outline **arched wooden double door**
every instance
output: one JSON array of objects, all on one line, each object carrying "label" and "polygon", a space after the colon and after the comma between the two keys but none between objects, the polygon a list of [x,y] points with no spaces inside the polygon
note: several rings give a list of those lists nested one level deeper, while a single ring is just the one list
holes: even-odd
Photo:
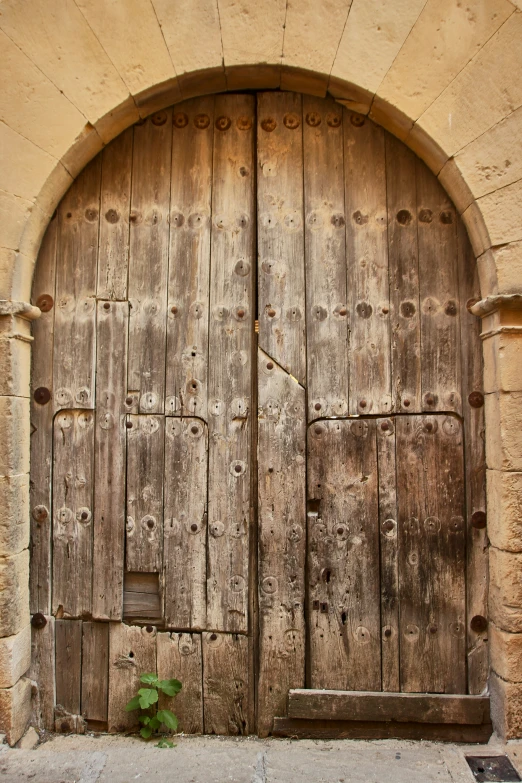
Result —
[{"label": "arched wooden double door", "polygon": [[144,670],[181,678],[185,687],[176,705],[185,732],[269,733],[274,716],[284,714],[289,687],[402,692],[480,693],[486,678],[484,520],[481,366],[478,327],[465,304],[478,294],[474,261],[461,220],[432,173],[400,142],[368,119],[332,101],[285,92],[200,97],[157,113],[124,132],[87,166],[63,199],[44,240],[36,271],[34,300],[44,312],[35,329],[32,470],[32,610],[47,617],[47,626],[34,631],[35,666],[54,667],[59,720],[124,730],[134,719],[123,709]]}]

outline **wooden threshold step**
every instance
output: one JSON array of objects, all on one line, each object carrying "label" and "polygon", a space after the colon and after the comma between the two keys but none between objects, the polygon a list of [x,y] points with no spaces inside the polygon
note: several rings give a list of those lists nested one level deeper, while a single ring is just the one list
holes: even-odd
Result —
[{"label": "wooden threshold step", "polygon": [[331,721],[396,722],[402,723],[477,725],[490,724],[490,706],[489,697],[445,694],[420,694],[297,689],[289,691],[288,704],[288,719]]},{"label": "wooden threshold step", "polygon": [[312,720],[277,717],[274,721],[272,736],[296,739],[320,739],[324,740],[339,739],[394,739],[427,740],[439,742],[481,743],[487,743],[492,733],[492,724],[488,723],[476,725],[419,723],[384,721],[373,722],[369,721]]}]

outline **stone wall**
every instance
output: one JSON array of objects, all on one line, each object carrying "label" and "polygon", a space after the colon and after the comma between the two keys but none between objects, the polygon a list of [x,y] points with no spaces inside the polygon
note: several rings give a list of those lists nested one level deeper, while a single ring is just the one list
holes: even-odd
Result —
[{"label": "stone wall", "polygon": [[124,128],[157,109],[195,95],[228,90],[278,88],[332,96],[386,127],[419,154],[439,177],[465,220],[478,261],[483,300],[475,309],[484,319],[489,531],[491,542],[491,683],[495,726],[507,737],[522,736],[522,298],[522,184],[522,0],[393,0],[206,0],[2,0],[0,8],[0,410],[0,725],[14,744],[29,720],[31,689],[27,673],[30,645],[27,589],[30,319],[39,313],[29,306],[33,266],[45,227],[60,198],[85,164]]}]

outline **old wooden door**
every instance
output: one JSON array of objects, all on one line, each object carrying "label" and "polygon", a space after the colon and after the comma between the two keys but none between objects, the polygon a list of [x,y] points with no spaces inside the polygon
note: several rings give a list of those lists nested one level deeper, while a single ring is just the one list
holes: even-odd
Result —
[{"label": "old wooden door", "polygon": [[184,687],[175,707],[185,732],[268,734],[275,716],[284,714],[288,689],[298,687],[369,691],[480,693],[487,675],[485,535],[481,374],[478,328],[465,303],[479,295],[474,260],[460,219],[436,179],[405,146],[368,119],[328,99],[276,92],[197,98],[155,114],[123,133],[86,167],[62,201],[45,235],[32,294],[44,313],[35,328],[32,419],[32,550],[33,674],[43,684],[56,680],[56,698],[42,686],[39,705],[44,724],[78,728],[84,722],[114,731],[133,727],[134,716],[123,710],[144,670],[181,678]]}]

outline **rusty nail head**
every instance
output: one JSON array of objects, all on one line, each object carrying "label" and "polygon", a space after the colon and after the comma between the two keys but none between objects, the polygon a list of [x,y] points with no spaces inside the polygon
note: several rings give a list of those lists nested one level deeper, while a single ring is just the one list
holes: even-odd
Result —
[{"label": "rusty nail head", "polygon": [[474,512],[471,517],[471,525],[476,529],[484,529],[487,524],[487,519],[486,512],[480,510]]},{"label": "rusty nail head", "polygon": [[312,127],[318,127],[321,123],[321,115],[315,111],[307,113],[305,118],[308,125]]},{"label": "rusty nail head", "polygon": [[299,117],[293,113],[288,113],[284,115],[283,122],[285,126],[289,129],[295,129],[299,127],[300,123]]},{"label": "rusty nail head", "polygon": [[134,400],[132,396],[127,396],[125,400],[126,405],[130,406],[131,405],[133,404]]},{"label": "rusty nail head", "polygon": [[47,620],[43,614],[39,612],[33,615],[31,621],[31,625],[35,628],[39,629],[43,628],[47,624]]},{"label": "rusty nail head", "polygon": [[210,636],[210,640],[213,641],[217,640],[217,634],[213,633],[211,633]]},{"label": "rusty nail head", "polygon": [[266,366],[268,370],[272,370],[274,366],[272,362],[268,362]]},{"label": "rusty nail head", "polygon": [[435,399],[433,394],[429,393],[428,392],[425,396],[425,401],[427,405],[434,405],[435,403]]},{"label": "rusty nail head", "polygon": [[362,409],[363,407],[363,409],[367,407],[367,403],[365,399],[361,400],[359,404]]},{"label": "rusty nail head", "polygon": [[277,123],[275,119],[268,117],[261,121],[261,128],[267,132],[272,132],[277,127]]},{"label": "rusty nail head", "polygon": [[334,128],[338,128],[341,124],[341,115],[335,112],[331,112],[327,114],[327,122],[328,126]]},{"label": "rusty nail head", "polygon": [[51,310],[54,304],[53,298],[48,294],[42,294],[37,298],[36,302],[36,306],[43,312],[47,312]]},{"label": "rusty nail head", "polygon": [[41,405],[45,405],[49,402],[51,398],[51,394],[49,389],[45,387],[38,387],[34,392],[33,396],[35,401],[36,402]]},{"label": "rusty nail head", "polygon": [[339,535],[341,535],[345,532],[343,527],[338,527],[337,530],[337,534]]},{"label": "rusty nail head", "polygon": [[152,124],[156,126],[160,126],[164,125],[167,121],[167,116],[166,112],[163,111],[155,113],[152,117]]},{"label": "rusty nail head", "polygon": [[154,629],[155,628],[151,625],[147,625],[146,627],[146,631],[149,633],[152,633]]},{"label": "rusty nail head", "polygon": [[221,116],[216,119],[215,125],[218,130],[225,131],[229,129],[231,125],[231,119],[226,116]]},{"label": "rusty nail head", "polygon": [[241,465],[237,464],[235,466],[235,471],[236,473],[240,473],[241,471]]},{"label": "rusty nail head", "polygon": [[196,128],[201,129],[206,129],[210,123],[210,119],[208,115],[204,114],[197,114],[194,119],[194,124]]},{"label": "rusty nail head", "polygon": [[431,634],[435,634],[436,633],[438,629],[436,625],[430,625],[429,630]]},{"label": "rusty nail head", "polygon": [[105,302],[104,305],[103,304],[105,310],[110,310],[110,304],[109,302]]},{"label": "rusty nail head", "polygon": [[188,123],[188,117],[184,112],[181,112],[174,114],[173,123],[176,128],[184,128]]},{"label": "rusty nail head", "polygon": [[410,400],[408,399],[404,399],[403,404],[405,407],[409,407],[410,405]]},{"label": "rusty nail head", "polygon": [[383,421],[381,424],[381,430],[386,431],[390,430],[389,429],[389,422],[387,421]]},{"label": "rusty nail head", "polygon": [[199,431],[199,430],[196,424],[191,427],[191,431],[193,434],[197,434]]},{"label": "rusty nail head", "polygon": [[176,314],[178,311],[178,310],[177,306],[172,306],[171,308],[171,312],[172,314]]},{"label": "rusty nail head", "polygon": [[481,408],[484,404],[484,395],[478,391],[474,391],[469,394],[468,400],[470,405],[475,408]]},{"label": "rusty nail head", "polygon": [[126,428],[131,429],[133,427],[133,423],[131,421],[127,421],[126,424]]},{"label": "rusty nail head", "polygon": [[383,528],[388,531],[392,531],[394,528],[394,524],[392,520],[390,519],[388,520],[386,520],[383,524]]},{"label": "rusty nail head", "polygon": [[276,313],[276,311],[272,308],[268,310],[268,313],[269,317],[275,317]]},{"label": "rusty nail head", "polygon": [[321,409],[322,406],[321,403],[317,402],[314,407],[316,411],[322,410]]},{"label": "rusty nail head", "polygon": [[87,520],[89,515],[87,511],[83,511],[81,514],[81,519],[83,520]]},{"label": "rusty nail head", "polygon": [[364,116],[359,114],[353,113],[350,118],[351,124],[355,126],[356,127],[360,127],[364,125],[365,123],[365,118]]},{"label": "rusty nail head", "polygon": [[347,309],[344,307],[339,310],[339,315],[344,316],[346,316],[347,313]]},{"label": "rusty nail head", "polygon": [[243,318],[245,315],[245,310],[241,308],[237,310],[237,315],[239,318]]},{"label": "rusty nail head", "polygon": [[470,622],[470,626],[472,630],[476,633],[482,633],[486,631],[488,626],[488,623],[486,618],[480,615],[475,615]]},{"label": "rusty nail head", "polygon": [[392,630],[390,628],[386,628],[384,633],[387,638],[389,638],[392,634]]},{"label": "rusty nail head", "polygon": [[244,131],[249,130],[252,126],[252,121],[250,117],[244,116],[240,116],[237,120],[236,124],[238,129]]},{"label": "rusty nail head", "polygon": [[191,531],[196,532],[198,529],[198,527],[196,523],[192,523],[194,524],[191,524]]}]

